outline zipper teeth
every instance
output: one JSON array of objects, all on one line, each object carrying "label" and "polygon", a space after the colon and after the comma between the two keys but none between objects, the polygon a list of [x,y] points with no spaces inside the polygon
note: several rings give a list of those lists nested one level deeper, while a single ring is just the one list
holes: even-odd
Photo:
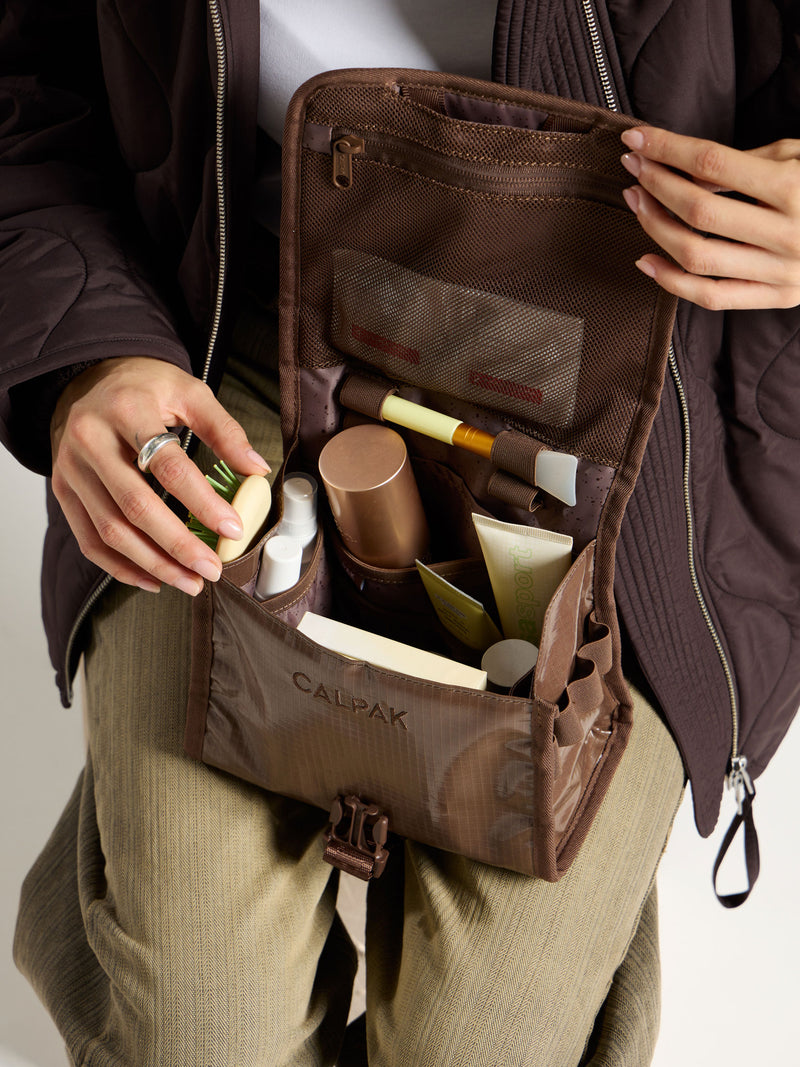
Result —
[{"label": "zipper teeth", "polygon": [[[214,309],[201,381],[207,382],[220,325],[227,270],[227,205],[225,183],[225,106],[228,69],[223,24],[218,0],[209,0],[209,12],[215,44],[217,75],[215,119],[215,168],[219,237],[219,256],[218,279]],[[194,432],[189,430],[182,443],[183,450],[187,452]]]},{"label": "zipper teeth", "polygon": [[595,9],[592,0],[582,0],[582,5],[593,50],[597,69],[608,109],[616,112],[620,110],[612,79],[606,59],[601,35],[598,27]]},{"label": "zipper teeth", "polygon": [[68,705],[72,704],[74,693],[70,673],[70,664],[71,654],[75,639],[81,626],[95,605],[113,580],[112,575],[106,574],[99,584],[92,592],[84,603],[72,626],[66,647],[65,658],[65,689]]},{"label": "zipper teeth", "polygon": [[[680,403],[684,442],[683,489],[687,536],[687,550],[691,581],[697,602],[718,655],[725,676],[730,702],[732,729],[731,763],[734,768],[739,758],[739,719],[737,695],[731,667],[706,602],[697,573],[694,551],[694,525],[690,478],[691,468],[691,428],[687,400],[675,354],[674,345],[670,342],[669,365]],[[601,36],[599,31],[593,0],[581,0],[598,72],[608,108],[619,112],[619,105],[607,62]]]},{"label": "zipper teeth", "polygon": [[[218,281],[213,315],[202,378],[202,382],[207,382],[214,350],[219,332],[227,268],[227,210],[224,167],[225,131],[224,115],[228,70],[222,19],[218,0],[209,0],[209,11],[215,43],[217,64],[215,160],[215,169],[219,231],[219,260]],[[72,626],[67,643],[64,662],[65,667],[66,693],[69,704],[73,699],[73,688],[70,677],[70,661],[75,640],[80,629],[89,614],[113,580],[112,576],[107,574],[84,603]],[[182,448],[187,451],[194,433],[189,429],[182,443]],[[166,499],[167,493],[163,492],[162,499]]]},{"label": "zipper teeth", "polygon": [[[477,168],[454,162],[426,145],[387,136],[375,135],[369,139],[368,148],[354,157],[366,163],[384,164],[388,159],[393,165],[404,167],[414,164],[413,176],[435,183],[452,185],[454,181],[462,188],[481,196],[490,195],[504,198],[560,196],[593,198],[612,206],[623,206],[618,183],[615,179],[585,176],[572,167],[553,165],[546,168],[526,168],[530,172],[525,174],[522,167],[516,169],[509,175],[506,169],[498,178],[491,175],[503,164],[486,165],[476,174]],[[336,160],[333,147],[339,140],[353,135],[349,133],[334,138],[327,153]],[[349,184],[337,184],[334,179],[334,185],[345,193],[350,189]],[[464,174],[470,174],[469,186],[464,183]]]},{"label": "zipper teeth", "polygon": [[[508,187],[516,186],[526,189],[530,186],[564,185],[567,181],[591,190],[610,191],[619,199],[619,182],[616,178],[598,176],[586,177],[575,165],[552,163],[545,166],[523,162],[517,164],[495,161],[478,164],[468,158],[447,155],[425,142],[395,136],[388,132],[378,131],[373,135],[360,137],[365,141],[364,148],[353,158],[368,161],[380,161],[388,157],[391,161],[432,163],[437,171],[421,172],[423,177],[429,176],[446,178],[453,175],[461,177],[466,173],[500,191]],[[335,143],[353,135],[349,132],[332,138],[331,155]]]},{"label": "zipper teeth", "polygon": [[738,759],[738,704],[732,671],[720,638],[711,616],[701,588],[695,564],[694,545],[694,526],[690,484],[691,464],[691,429],[687,401],[673,345],[671,343],[669,353],[669,365],[679,398],[683,428],[684,444],[683,488],[688,547],[688,559],[692,584],[698,604],[718,654],[726,679],[732,714],[732,736],[731,761]]}]

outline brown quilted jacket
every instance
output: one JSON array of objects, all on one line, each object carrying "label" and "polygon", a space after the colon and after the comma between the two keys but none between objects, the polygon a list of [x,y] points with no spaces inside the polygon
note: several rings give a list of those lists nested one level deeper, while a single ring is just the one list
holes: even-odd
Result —
[{"label": "brown quilted jacket", "polygon": [[[235,303],[254,161],[259,7],[255,0],[119,0],[115,2],[8,0],[0,24],[0,436],[22,462],[46,475],[50,466],[47,427],[59,387],[85,362],[116,355],[151,355],[200,371],[210,354],[212,385],[222,374],[225,329]],[[618,551],[616,593],[625,630],[680,746],[692,784],[698,828],[711,833],[732,756],[746,754],[753,776],[765,768],[800,704],[800,340],[800,310],[718,313],[687,305],[680,307],[668,380],[640,479],[627,514]],[[673,129],[747,147],[800,133],[800,14],[791,0],[512,0],[500,0],[494,42],[494,79],[619,109]],[[51,495],[43,574],[43,617],[63,699],[68,702],[85,622],[104,577],[82,556]],[[225,197],[227,270],[219,308],[219,196]]]}]

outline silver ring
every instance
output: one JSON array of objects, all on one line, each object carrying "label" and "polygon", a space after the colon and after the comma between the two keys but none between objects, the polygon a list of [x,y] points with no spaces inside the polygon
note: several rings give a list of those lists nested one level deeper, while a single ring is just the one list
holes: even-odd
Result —
[{"label": "silver ring", "polygon": [[171,442],[181,443],[178,435],[172,432],[164,432],[150,438],[144,445],[138,453],[137,462],[139,470],[143,473],[147,473],[153,458],[160,449]]}]

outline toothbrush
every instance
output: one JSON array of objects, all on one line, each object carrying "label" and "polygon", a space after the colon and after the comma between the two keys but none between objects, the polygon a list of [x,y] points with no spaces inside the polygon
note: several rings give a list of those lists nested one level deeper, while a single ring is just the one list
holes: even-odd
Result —
[{"label": "toothbrush", "polygon": [[213,469],[217,477],[207,474],[206,479],[216,492],[232,506],[242,521],[243,533],[241,539],[234,539],[220,535],[206,527],[196,516],[190,514],[187,521],[188,528],[205,543],[215,550],[222,563],[230,562],[246,552],[266,520],[271,506],[271,487],[265,476],[253,475],[241,479],[221,460]]}]

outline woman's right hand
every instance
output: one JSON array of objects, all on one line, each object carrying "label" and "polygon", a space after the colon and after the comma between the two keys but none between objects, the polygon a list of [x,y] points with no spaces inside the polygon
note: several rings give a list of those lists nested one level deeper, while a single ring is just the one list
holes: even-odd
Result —
[{"label": "woman's right hand", "polygon": [[[154,358],[126,357],[109,359],[92,366],[70,382],[58,400],[51,423],[52,488],[84,555],[120,581],[156,592],[164,582],[194,596],[203,588],[202,578],[217,580],[221,572],[220,558],[171,511],[136,466],[138,452],[150,438],[178,425],[188,427],[236,472],[245,475],[266,473],[270,467],[251,447],[242,426],[219,404],[209,387],[176,366]],[[234,509],[214,491],[192,460],[173,441],[158,450],[148,469],[161,485],[212,530],[236,539],[242,535],[241,523]]]}]

